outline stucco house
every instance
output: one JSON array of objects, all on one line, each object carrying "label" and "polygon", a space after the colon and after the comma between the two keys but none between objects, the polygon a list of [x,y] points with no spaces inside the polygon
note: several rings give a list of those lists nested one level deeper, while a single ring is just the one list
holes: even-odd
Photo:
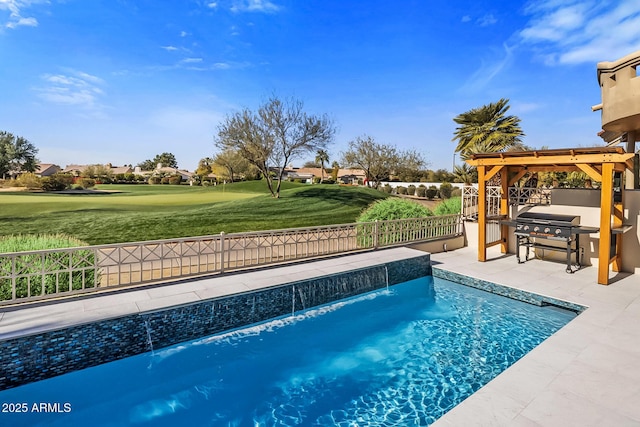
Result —
[{"label": "stucco house", "polygon": [[61,170],[60,166],[53,164],[39,163],[36,168],[34,174],[39,177],[45,177],[50,176],[56,173],[61,171]]}]

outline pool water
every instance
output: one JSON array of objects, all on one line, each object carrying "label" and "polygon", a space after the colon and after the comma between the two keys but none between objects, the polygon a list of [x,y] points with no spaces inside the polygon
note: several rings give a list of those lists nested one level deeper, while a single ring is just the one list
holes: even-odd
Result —
[{"label": "pool water", "polygon": [[[179,425],[202,426],[354,426],[429,425],[508,367],[576,316],[573,312],[547,307],[538,307],[439,279],[425,277],[350,299],[227,333],[209,337],[0,392],[3,409],[9,409],[8,404],[26,404],[26,413],[0,412],[0,425],[174,426]],[[41,403],[54,412],[35,412]]]}]

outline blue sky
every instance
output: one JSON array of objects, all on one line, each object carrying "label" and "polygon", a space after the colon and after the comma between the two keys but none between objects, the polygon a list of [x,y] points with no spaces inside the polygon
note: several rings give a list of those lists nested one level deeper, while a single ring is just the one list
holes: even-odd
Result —
[{"label": "blue sky", "polygon": [[511,113],[521,117],[526,145],[559,148],[599,145],[600,115],[589,108],[601,101],[596,74],[596,62],[614,60],[640,49],[640,2],[636,0],[537,0],[533,1],[503,0],[346,1],[342,0],[142,0],[0,0],[0,129],[26,138],[38,147],[41,162],[60,164],[87,163],[135,164],[166,151],[175,153],[180,167],[193,170],[200,158],[216,154],[213,138],[223,117],[243,107],[255,108],[271,94],[301,99],[309,113],[329,113],[339,128],[330,152],[331,161],[338,160],[350,140],[366,133],[378,141],[422,152],[430,167],[452,169],[456,114],[503,98],[510,98]]}]

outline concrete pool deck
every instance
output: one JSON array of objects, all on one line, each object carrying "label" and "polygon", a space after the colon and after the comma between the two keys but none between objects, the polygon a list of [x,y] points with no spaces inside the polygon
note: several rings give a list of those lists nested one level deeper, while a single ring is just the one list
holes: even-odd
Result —
[{"label": "concrete pool deck", "polygon": [[[565,264],[535,260],[518,265],[513,255],[501,256],[494,247],[488,253],[490,260],[484,263],[477,262],[477,249],[470,247],[432,255],[434,267],[590,307],[570,323],[435,423],[435,427],[485,426],[640,426],[640,305],[640,275],[624,275],[613,280],[610,286],[596,284],[597,268],[587,267],[573,274],[565,274]],[[421,251],[405,248],[394,248],[277,267],[105,294],[19,309],[0,308],[0,340],[131,314],[159,310],[167,307],[191,303],[239,292],[246,292],[277,285],[423,255]]]},{"label": "concrete pool deck", "polygon": [[512,366],[433,424],[434,427],[485,426],[559,427],[576,426],[640,426],[640,275],[619,274],[609,286],[597,285],[597,267],[586,267],[573,274],[567,274],[563,263],[532,260],[518,265],[514,255],[503,256],[494,248],[488,252],[488,262],[477,262],[477,249],[473,246],[454,251],[432,255],[433,267],[580,304],[589,307],[575,319]]}]

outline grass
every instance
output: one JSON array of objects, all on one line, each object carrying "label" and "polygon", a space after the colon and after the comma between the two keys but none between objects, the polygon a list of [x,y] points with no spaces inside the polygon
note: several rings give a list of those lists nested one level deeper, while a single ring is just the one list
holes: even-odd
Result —
[{"label": "grass", "polygon": [[98,189],[122,192],[97,195],[74,195],[26,193],[0,193],[0,235],[21,234],[63,233],[93,244],[100,244],[217,234],[223,231],[227,233],[354,222],[362,210],[375,200],[386,197],[383,193],[368,188],[284,183],[280,200],[269,197],[264,182],[254,181],[211,187],[128,185],[103,185]]},{"label": "grass", "polygon": [[[23,255],[15,259],[15,270],[21,275],[16,279],[15,288],[15,297],[20,298],[38,296],[94,287],[96,280],[96,272],[93,267],[95,262],[94,253],[90,251],[75,251],[74,253],[54,252],[42,256],[38,255]],[[28,251],[43,249],[51,249],[86,246],[85,242],[66,235],[14,235],[0,237],[0,253]],[[12,300],[12,282],[10,278],[13,268],[11,262],[0,262],[0,301]],[[70,267],[78,270],[71,273],[66,270]]]}]

